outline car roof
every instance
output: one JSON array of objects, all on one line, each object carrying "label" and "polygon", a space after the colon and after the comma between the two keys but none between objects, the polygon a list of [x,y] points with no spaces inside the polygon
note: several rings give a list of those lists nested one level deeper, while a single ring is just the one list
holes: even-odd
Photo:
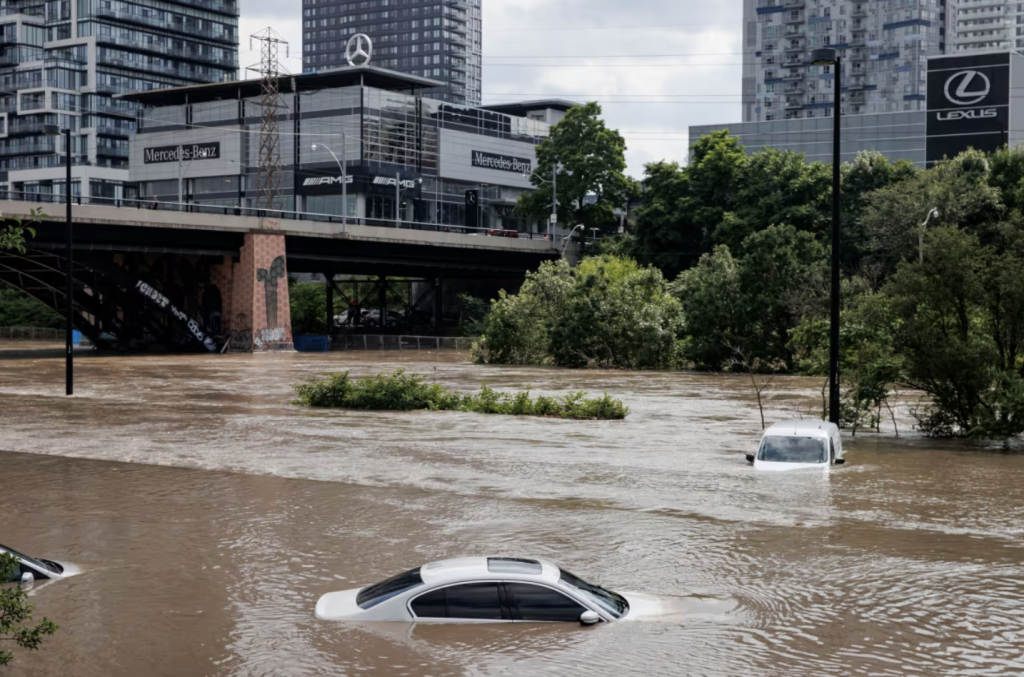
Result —
[{"label": "car roof", "polygon": [[837,427],[834,423],[818,420],[806,419],[778,422],[763,432],[763,436],[803,436],[827,438],[839,432]]},{"label": "car roof", "polygon": [[[538,558],[521,558],[505,556],[459,558],[436,561],[423,565],[420,570],[420,575],[425,584],[432,585],[468,579],[489,579],[502,580],[512,578],[551,583],[557,582],[561,574],[560,569],[552,562]],[[540,573],[531,572],[537,565],[540,565]],[[496,570],[489,567],[489,560]]]}]

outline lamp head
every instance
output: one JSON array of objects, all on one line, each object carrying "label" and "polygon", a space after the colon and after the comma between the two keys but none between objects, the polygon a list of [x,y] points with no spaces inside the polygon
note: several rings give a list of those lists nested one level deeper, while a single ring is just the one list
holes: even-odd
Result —
[{"label": "lamp head", "polygon": [[811,56],[811,60],[812,64],[817,66],[830,65],[835,65],[838,61],[838,53],[836,49],[830,48],[820,48],[812,51]]},{"label": "lamp head", "polygon": [[316,143],[313,143],[311,147],[311,150],[316,151],[318,146],[317,145]]}]

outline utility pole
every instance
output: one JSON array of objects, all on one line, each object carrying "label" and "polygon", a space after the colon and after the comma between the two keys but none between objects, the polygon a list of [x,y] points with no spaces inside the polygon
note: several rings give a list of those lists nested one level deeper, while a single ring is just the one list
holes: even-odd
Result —
[{"label": "utility pole", "polygon": [[554,227],[557,223],[557,182],[558,166],[556,165],[553,169],[552,184],[552,212],[549,223],[548,230],[548,238],[552,243],[554,240]]},{"label": "utility pole", "polygon": [[396,183],[395,185],[396,189],[395,212],[395,227],[400,229],[400,215],[401,193],[401,176],[400,172],[396,172]]},{"label": "utility pole", "polygon": [[279,92],[279,46],[284,45],[288,57],[288,43],[271,27],[250,36],[250,48],[253,40],[259,41],[261,45],[261,61],[259,66],[248,68],[260,72],[262,81],[261,92],[262,124],[260,136],[260,160],[259,165],[257,207],[261,204],[264,209],[275,210],[281,208],[281,177],[283,172],[281,166],[279,133],[277,121],[278,112],[281,106]]}]

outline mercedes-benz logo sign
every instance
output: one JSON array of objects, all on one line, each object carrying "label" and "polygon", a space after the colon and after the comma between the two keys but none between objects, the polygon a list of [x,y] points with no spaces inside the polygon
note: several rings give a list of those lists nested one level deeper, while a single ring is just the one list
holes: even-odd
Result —
[{"label": "mercedes-benz logo sign", "polygon": [[982,101],[990,93],[991,85],[989,78],[981,72],[972,70],[966,70],[955,73],[946,80],[944,91],[945,96],[953,105],[964,106],[976,104]]},{"label": "mercedes-benz logo sign", "polygon": [[[347,61],[350,66],[365,66],[370,62],[372,55],[372,42],[369,36],[362,34],[355,34],[347,41],[345,56]],[[360,58],[361,62],[357,63]]]}]

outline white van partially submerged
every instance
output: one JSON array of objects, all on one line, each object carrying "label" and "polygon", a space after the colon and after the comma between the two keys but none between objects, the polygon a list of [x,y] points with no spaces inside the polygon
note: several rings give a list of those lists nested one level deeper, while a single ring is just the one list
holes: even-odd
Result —
[{"label": "white van partially submerged", "polygon": [[777,423],[764,431],[758,450],[756,454],[747,454],[747,460],[752,463],[756,469],[775,471],[810,468],[829,468],[833,465],[841,465],[845,463],[843,455],[842,442],[838,426],[829,422],[812,420],[797,420]]}]

